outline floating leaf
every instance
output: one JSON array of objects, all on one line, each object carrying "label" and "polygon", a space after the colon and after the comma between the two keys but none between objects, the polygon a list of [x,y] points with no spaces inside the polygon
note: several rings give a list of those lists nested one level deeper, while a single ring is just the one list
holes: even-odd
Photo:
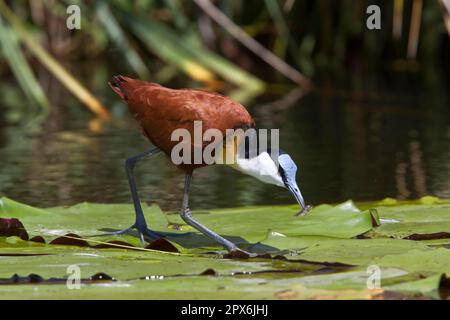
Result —
[{"label": "floating leaf", "polygon": [[29,237],[27,232],[24,227],[21,221],[15,218],[0,218],[0,236],[6,237],[15,236],[19,237],[24,240],[28,240]]},{"label": "floating leaf", "polygon": [[[0,286],[0,298],[59,298],[64,291],[64,298],[135,298],[186,299],[185,291],[189,291],[191,299],[215,297],[219,299],[334,299],[445,298],[448,285],[444,274],[450,274],[450,249],[429,244],[431,240],[415,241],[381,234],[386,225],[408,223],[409,235],[414,235],[427,224],[437,224],[433,228],[442,233],[449,219],[448,202],[441,200],[426,204],[415,202],[388,204],[375,203],[356,205],[350,201],[339,205],[318,205],[306,217],[295,217],[297,206],[275,206],[220,209],[193,213],[195,218],[217,232],[257,255],[247,259],[222,259],[223,248],[186,225],[177,215],[165,214],[156,206],[143,205],[144,214],[153,230],[167,234],[167,239],[153,242],[153,249],[179,252],[164,252],[141,248],[137,231],[115,237],[90,238],[85,235],[126,228],[133,222],[134,214],[133,206],[128,204],[96,204],[84,203],[65,208],[36,209],[5,198],[0,198],[0,216],[18,218],[33,237],[42,236],[49,241],[69,233],[80,235],[90,245],[85,247],[37,243],[14,237],[0,237],[0,279],[11,279],[12,270],[19,275],[36,274],[45,280],[33,284],[41,286],[37,292],[30,285]],[[78,265],[82,275],[105,274],[116,280],[107,282],[105,287],[83,283],[82,295],[76,290],[67,290],[65,282],[53,283],[50,290],[46,284],[48,278],[64,279],[68,276],[67,267]],[[367,290],[368,266],[377,266],[381,273],[381,289]],[[363,232],[364,238],[358,237]]]}]

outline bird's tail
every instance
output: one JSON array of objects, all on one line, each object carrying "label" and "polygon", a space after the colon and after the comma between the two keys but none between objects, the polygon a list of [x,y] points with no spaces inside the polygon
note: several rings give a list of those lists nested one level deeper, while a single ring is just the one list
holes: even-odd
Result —
[{"label": "bird's tail", "polygon": [[118,76],[113,76],[112,80],[108,82],[108,84],[112,89],[121,99],[126,100],[128,99],[127,95],[127,91],[124,85],[126,84],[129,78],[125,77],[121,75],[116,75]]},{"label": "bird's tail", "polygon": [[126,101],[128,100],[130,94],[132,94],[135,89],[142,86],[161,87],[159,84],[155,83],[148,82],[120,75],[112,76],[112,80],[108,82],[109,85],[116,94],[121,98]]}]

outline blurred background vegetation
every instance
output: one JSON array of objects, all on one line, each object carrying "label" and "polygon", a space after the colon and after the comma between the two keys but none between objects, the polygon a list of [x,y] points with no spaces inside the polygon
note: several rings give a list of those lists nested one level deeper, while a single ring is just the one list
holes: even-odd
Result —
[{"label": "blurred background vegetation", "polygon": [[[307,197],[313,202],[342,200],[347,198],[372,199],[387,196],[407,198],[430,194],[450,196],[448,155],[449,129],[446,119],[449,115],[448,93],[450,80],[450,0],[394,0],[385,1],[345,0],[286,0],[216,1],[146,0],[126,1],[0,0],[0,155],[2,159],[0,171],[0,192],[32,204],[56,205],[84,201],[129,201],[127,187],[121,167],[123,159],[148,147],[130,128],[127,111],[105,84],[113,74],[125,74],[174,87],[193,87],[218,91],[231,96],[248,106],[260,126],[281,128],[282,138],[281,145],[301,159],[306,168],[301,177]],[[207,169],[202,181],[203,186],[238,185],[217,197],[220,189],[199,187],[199,204],[206,207],[283,202],[289,198],[281,192],[264,186],[244,187],[253,180]],[[149,172],[142,171],[142,183],[149,185],[146,190],[171,203],[177,196],[173,194],[180,181],[170,183],[172,174],[161,161]],[[66,27],[67,9],[72,3],[81,7],[81,30],[70,30]],[[381,8],[381,30],[368,30],[366,8],[374,3]]]},{"label": "blurred background vegetation", "polygon": [[[287,77],[301,86],[307,86],[307,80],[289,75],[297,69],[320,85],[330,72],[349,77],[349,85],[356,89],[359,84],[351,81],[358,74],[374,72],[380,68],[389,68],[396,71],[414,72],[419,70],[421,64],[434,64],[448,73],[448,56],[449,42],[445,22],[448,18],[445,1],[402,0],[384,1],[318,1],[290,0],[236,1],[183,1],[177,0],[99,1],[10,1],[6,3],[2,0],[0,6],[2,31],[0,36],[2,49],[1,78],[14,78],[31,103],[46,111],[49,107],[49,94],[36,76],[37,64],[41,65],[93,111],[102,117],[108,117],[98,100],[80,85],[71,71],[81,61],[107,60],[122,67],[120,71],[162,83],[178,83],[224,91],[236,88],[235,97],[241,100],[265,90],[274,91]],[[382,30],[367,30],[366,23],[368,16],[365,8],[374,3],[382,9]],[[72,12],[66,10],[70,4],[77,4],[81,10],[81,31],[66,28],[66,20]],[[272,53],[280,59],[271,65],[263,62],[265,56]],[[229,18],[231,27],[216,19],[218,10]],[[245,37],[264,46],[249,51]],[[283,72],[283,60],[290,66],[288,72]],[[232,27],[236,28],[242,36],[237,36]]]}]

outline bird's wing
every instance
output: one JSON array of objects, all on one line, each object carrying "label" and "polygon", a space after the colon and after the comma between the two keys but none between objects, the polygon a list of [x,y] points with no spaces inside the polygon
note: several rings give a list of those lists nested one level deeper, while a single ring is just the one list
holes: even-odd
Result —
[{"label": "bird's wing", "polygon": [[[140,81],[135,82],[127,77],[126,82],[121,84],[125,89],[126,100],[130,111],[139,124],[144,135],[157,147],[167,155],[171,155],[173,148],[181,142],[190,144],[191,159],[195,159],[194,150],[201,150],[203,155],[203,149],[210,145],[210,150],[217,150],[217,146],[222,145],[223,140],[215,137],[208,141],[203,141],[203,134],[209,129],[219,130],[222,139],[227,133],[227,129],[247,128],[255,126],[253,120],[244,107],[238,103],[226,97],[217,94],[196,90],[187,89],[175,90]],[[185,129],[182,133],[188,133],[188,136],[173,136],[174,133],[180,133],[179,129]],[[184,169],[193,170],[189,166]],[[195,167],[204,165],[203,161],[202,163]]]},{"label": "bird's wing", "polygon": [[130,111],[139,124],[146,137],[156,146],[169,155],[172,149],[179,141],[171,141],[172,134],[177,129],[185,129],[189,132],[193,132],[193,121],[199,118],[197,111],[181,100],[180,95],[162,88],[158,87],[141,86],[135,89],[129,96],[128,104]]}]

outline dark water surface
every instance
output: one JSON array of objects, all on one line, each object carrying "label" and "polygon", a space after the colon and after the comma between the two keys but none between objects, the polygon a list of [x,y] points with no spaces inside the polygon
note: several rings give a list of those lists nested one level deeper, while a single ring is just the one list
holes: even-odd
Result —
[{"label": "dark water surface", "polygon": [[[250,110],[259,127],[280,128],[280,146],[291,154],[299,166],[298,179],[299,185],[308,203],[331,203],[346,200],[373,200],[389,197],[408,199],[428,195],[450,198],[450,106],[449,97],[445,90],[422,89],[415,81],[403,80],[400,84],[381,81],[368,90],[358,92],[323,88],[317,90],[290,105],[286,101],[270,102],[288,96],[288,91],[283,96],[260,99],[251,105]],[[90,114],[64,91],[59,100],[65,107],[51,115],[41,132],[30,136],[22,126],[9,124],[4,118],[0,128],[0,194],[29,204],[43,207],[74,204],[80,202],[131,202],[123,165],[125,159],[149,148],[149,143],[140,135],[125,106],[104,87],[99,94],[112,110],[117,120],[103,127],[103,133],[95,133],[95,123],[89,124]],[[224,166],[213,166],[196,171],[192,188],[191,205],[192,209],[249,205],[294,203],[289,193],[279,187],[267,185]],[[184,176],[170,165],[163,155],[152,160],[141,163],[136,170],[142,200],[158,202],[165,210],[176,210],[180,204]]]}]

